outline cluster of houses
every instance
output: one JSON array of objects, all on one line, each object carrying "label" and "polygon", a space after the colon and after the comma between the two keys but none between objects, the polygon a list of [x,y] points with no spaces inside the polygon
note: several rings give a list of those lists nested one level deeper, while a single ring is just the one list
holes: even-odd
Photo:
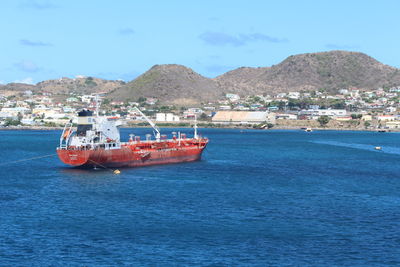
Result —
[{"label": "cluster of houses", "polygon": [[[204,103],[200,106],[180,109],[172,108],[163,112],[159,106],[156,98],[142,99],[138,102],[104,101],[102,108],[104,114],[116,116],[127,122],[140,122],[146,120],[135,110],[135,106],[141,106],[141,109],[159,123],[172,123],[189,122],[196,118],[217,124],[256,124],[269,123],[273,124],[284,121],[303,120],[316,120],[322,116],[326,116],[339,122],[351,121],[356,119],[364,121],[378,121],[382,127],[391,128],[400,128],[400,118],[397,113],[400,97],[400,86],[391,88],[380,88],[369,91],[354,88],[338,90],[337,94],[330,94],[322,90],[311,92],[296,92],[280,93],[274,96],[266,95],[259,95],[242,97],[237,94],[229,93],[221,99],[214,102]],[[58,101],[49,93],[43,92],[36,94],[26,90],[21,97],[10,97],[0,96],[0,125],[5,125],[11,121],[17,121],[21,124],[30,126],[39,125],[62,125],[74,118],[78,110],[82,108],[95,108],[95,95],[71,95],[62,102]],[[334,108],[321,105],[333,101],[341,104],[341,108]],[[295,103],[304,103],[299,106]]]},{"label": "cluster of houses", "polygon": [[[284,125],[284,121],[305,120],[317,120],[322,116],[326,116],[338,122],[342,122],[358,120],[366,122],[375,121],[377,126],[390,129],[400,128],[400,117],[397,112],[400,105],[400,87],[394,87],[390,88],[379,88],[375,90],[368,91],[355,88],[345,89],[338,90],[337,94],[331,94],[325,91],[280,93],[274,96],[266,95],[248,96],[242,99],[238,94],[226,94],[226,99],[218,102],[219,106],[213,108],[218,111],[212,118],[212,122],[227,124],[231,123],[235,124],[258,123],[268,122],[274,124],[277,122]],[[329,103],[340,103],[341,108],[337,108],[327,107],[321,108],[322,104]],[[305,108],[291,103],[308,103]],[[245,115],[245,110],[249,114]]]}]

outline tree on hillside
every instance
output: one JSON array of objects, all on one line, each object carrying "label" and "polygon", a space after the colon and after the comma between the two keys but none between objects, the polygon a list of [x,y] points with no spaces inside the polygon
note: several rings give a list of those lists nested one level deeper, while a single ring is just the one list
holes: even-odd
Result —
[{"label": "tree on hillside", "polygon": [[21,124],[22,123],[18,120],[16,120],[9,118],[7,118],[4,123],[4,126],[16,126]]},{"label": "tree on hillside", "polygon": [[110,99],[103,99],[102,102],[103,105],[107,105],[110,104]]},{"label": "tree on hillside", "polygon": [[85,84],[86,85],[92,87],[97,86],[97,84],[92,77],[88,77],[87,79],[86,77]]},{"label": "tree on hillside", "polygon": [[351,114],[351,116],[353,120],[360,119],[362,118],[362,114]]},{"label": "tree on hillside", "polygon": [[141,103],[146,101],[148,99],[144,97],[139,97],[137,101],[137,102]]},{"label": "tree on hillside", "polygon": [[320,125],[324,127],[325,126],[327,125],[330,120],[330,117],[325,115],[323,115],[319,117],[317,121],[321,124]]},{"label": "tree on hillside", "polygon": [[207,114],[206,113],[202,113],[199,118],[199,120],[209,120],[209,118]]}]

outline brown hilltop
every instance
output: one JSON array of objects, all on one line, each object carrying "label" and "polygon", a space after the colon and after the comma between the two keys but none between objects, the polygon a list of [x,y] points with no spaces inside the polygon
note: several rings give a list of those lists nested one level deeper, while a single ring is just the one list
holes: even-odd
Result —
[{"label": "brown hilltop", "polygon": [[35,85],[22,83],[10,83],[6,84],[0,84],[0,91],[19,91],[17,92],[28,90],[32,90],[36,89]]},{"label": "brown hilltop", "polygon": [[35,85],[19,83],[11,83],[4,85],[0,85],[0,91],[7,92],[13,92],[17,93],[22,91],[29,90],[36,92],[44,91],[49,92],[56,95],[66,95],[70,93],[74,93],[85,94],[105,92],[107,93],[116,88],[124,84],[124,82],[118,81],[108,80],[97,78],[89,77],[85,77],[73,79],[63,77],[63,78],[51,80],[48,80],[40,82]]},{"label": "brown hilltop", "polygon": [[135,100],[140,97],[154,97],[166,103],[181,104],[193,104],[221,97],[220,88],[217,87],[216,83],[212,80],[202,76],[191,69],[181,65],[171,64],[164,65],[155,65],[149,70],[132,81],[111,92],[110,97],[114,99],[123,100],[128,99]]},{"label": "brown hilltop", "polygon": [[119,88],[115,89],[109,96],[116,99],[136,99],[141,96],[158,98],[161,102],[182,104],[187,103],[198,103],[204,101],[214,100],[221,97],[225,93],[237,93],[241,95],[262,94],[273,94],[281,92],[324,89],[333,90],[344,88],[355,87],[365,89],[372,89],[387,86],[400,85],[400,70],[383,64],[363,53],[342,51],[332,51],[328,52],[313,53],[290,56],[280,63],[271,67],[250,68],[246,67],[235,69],[213,79],[209,79],[202,76],[190,69],[180,65],[157,65],[136,79]]},{"label": "brown hilltop", "polygon": [[9,96],[24,92],[24,91],[29,90],[33,91],[36,89],[35,85],[20,83],[10,83],[6,84],[0,84],[0,94],[5,96]]},{"label": "brown hilltop", "polygon": [[0,92],[19,92],[23,90],[46,91],[57,95],[66,94],[73,92],[86,94],[100,92],[109,92],[109,97],[115,100],[136,100],[140,97],[155,97],[162,103],[184,105],[190,105],[218,99],[225,93],[237,93],[241,95],[264,94],[275,94],[281,92],[324,89],[333,90],[343,88],[356,87],[362,89],[371,89],[388,86],[400,86],[400,70],[396,68],[383,64],[363,53],[342,51],[329,51],[331,52],[311,53],[291,56],[275,66],[254,68],[246,67],[235,69],[213,79],[206,78],[184,66],[175,64],[157,65],[135,79],[127,83],[96,78],[86,77],[73,79],[65,78],[44,81],[34,85],[18,84],[12,83],[5,85],[0,85]]},{"label": "brown hilltop", "polygon": [[64,77],[56,80],[47,80],[36,84],[37,90],[42,91],[50,92],[54,94],[63,94],[76,93],[85,94],[105,92],[109,92],[114,89],[121,86],[124,83],[120,81],[108,80],[91,77],[85,77],[72,79]]},{"label": "brown hilltop", "polygon": [[306,90],[317,90],[321,88],[325,88],[329,90],[352,87],[371,89],[384,86],[400,85],[400,73],[399,69],[385,65],[363,53],[342,51],[332,51],[328,52],[313,53],[290,56],[282,62],[271,67],[257,68],[246,68],[242,67],[226,73],[214,79],[217,83],[219,87],[226,91],[235,92],[241,94],[259,94]]}]

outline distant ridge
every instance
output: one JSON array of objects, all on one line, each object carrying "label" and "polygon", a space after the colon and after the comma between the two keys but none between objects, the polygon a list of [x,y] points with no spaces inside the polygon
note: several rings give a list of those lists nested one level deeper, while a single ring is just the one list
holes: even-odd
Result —
[{"label": "distant ridge", "polygon": [[330,90],[343,88],[354,87],[368,89],[386,86],[400,85],[400,70],[390,66],[381,63],[369,56],[365,54],[357,52],[339,51],[329,51],[331,52],[312,53],[290,56],[280,63],[271,67],[257,68],[239,68],[228,72],[214,79],[220,88],[241,94],[255,94],[307,90],[316,90],[322,88]]},{"label": "distant ridge", "polygon": [[116,88],[120,87],[124,82],[120,81],[100,79],[101,78],[88,77],[84,77],[72,79],[63,77],[63,78],[55,80],[48,80],[41,82],[36,85],[37,89],[40,90],[58,94],[67,94],[72,92],[81,93],[96,93],[103,92],[107,93]]},{"label": "distant ridge", "polygon": [[181,65],[157,65],[136,79],[113,91],[109,96],[118,99],[122,99],[136,96],[155,97],[162,101],[170,103],[195,102],[214,100],[229,92],[242,95],[263,94],[275,94],[280,92],[317,90],[322,88],[330,90],[353,87],[371,89],[387,86],[400,85],[400,70],[383,64],[363,53],[343,51],[329,51],[331,52],[312,53],[290,56],[282,62],[271,67],[250,68],[246,67],[235,69],[213,79],[208,79]]},{"label": "distant ridge", "polygon": [[117,100],[136,100],[140,97],[153,97],[158,99],[163,103],[186,105],[216,100],[226,93],[236,93],[242,95],[267,94],[274,94],[282,92],[316,90],[323,88],[331,91],[343,88],[356,87],[362,89],[372,89],[381,87],[400,86],[400,69],[385,65],[365,54],[357,52],[341,51],[328,51],[330,52],[310,53],[290,56],[280,63],[270,67],[261,67],[257,68],[243,67],[230,71],[213,79],[207,78],[184,66],[175,64],[156,65],[135,79],[127,83],[119,81],[112,81],[91,77],[72,79],[66,78],[44,81],[34,85],[28,85],[12,83],[5,85],[0,85],[0,91],[41,90],[48,91],[56,94],[105,92],[109,92],[109,98]]},{"label": "distant ridge", "polygon": [[23,91],[27,90],[36,91],[42,91],[49,92],[55,94],[63,94],[78,93],[82,94],[91,93],[96,93],[103,92],[107,93],[116,88],[120,86],[125,83],[121,81],[107,80],[98,78],[90,77],[86,77],[74,78],[74,79],[63,77],[63,78],[51,80],[47,80],[40,82],[35,85],[20,83],[11,83],[4,85],[0,85],[0,91]]}]

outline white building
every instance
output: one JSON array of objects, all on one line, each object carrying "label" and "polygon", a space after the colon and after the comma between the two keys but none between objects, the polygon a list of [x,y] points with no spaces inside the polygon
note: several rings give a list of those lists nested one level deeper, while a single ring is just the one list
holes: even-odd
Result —
[{"label": "white building", "polygon": [[218,108],[221,110],[231,110],[231,106],[226,105],[222,105]]},{"label": "white building", "polygon": [[199,108],[190,108],[184,112],[187,112],[185,113],[192,114],[201,114],[205,112],[201,109]]},{"label": "white building", "polygon": [[166,120],[166,114],[164,113],[156,113],[156,121],[159,122],[165,122]]},{"label": "white building", "polygon": [[235,110],[247,111],[251,109],[249,107],[245,107],[245,106],[241,104],[234,107]]},{"label": "white building", "polygon": [[353,97],[358,98],[359,96],[360,91],[358,90],[353,90],[350,92],[350,96]]},{"label": "white building", "polygon": [[159,122],[176,122],[180,121],[180,120],[179,116],[175,115],[172,113],[156,113],[156,121]]},{"label": "white building", "polygon": [[199,116],[198,117],[203,113],[205,112],[202,109],[198,108],[189,108],[189,109],[183,112],[185,118],[194,118],[195,116]]},{"label": "white building", "polygon": [[298,92],[289,92],[287,96],[289,98],[295,99],[299,99],[300,97],[300,93]]},{"label": "white building", "polygon": [[285,93],[280,93],[276,95],[276,98],[284,98],[288,95]]},{"label": "white building", "polygon": [[1,112],[0,110],[0,119],[16,119],[17,117],[17,116],[7,112]]},{"label": "white building", "polygon": [[397,117],[393,115],[380,115],[376,116],[376,119],[380,121],[392,121],[397,120]]},{"label": "white building", "polygon": [[236,94],[234,94],[228,93],[227,95],[226,93],[226,98],[228,98],[231,102],[235,102],[239,100],[240,100],[240,96]]},{"label": "white building", "polygon": [[283,113],[280,113],[276,114],[276,119],[294,120],[297,120],[297,115],[295,114]]},{"label": "white building", "polygon": [[317,112],[318,112],[318,116],[322,116],[324,115],[333,117],[338,116],[345,116],[347,115],[347,111],[343,109],[318,109]]},{"label": "white building", "polygon": [[396,107],[389,106],[391,107],[387,107],[386,110],[385,108],[386,112],[391,113],[396,112],[397,108],[396,110]]},{"label": "white building", "polygon": [[5,113],[11,114],[12,116],[16,116],[20,113],[21,114],[25,114],[31,111],[29,108],[23,107],[12,107],[14,108],[8,107],[3,107],[0,112]]},{"label": "white building", "polygon": [[306,110],[302,110],[299,112],[299,116],[307,116],[313,119],[315,119],[321,116],[328,116],[333,118],[346,116],[347,115],[347,111],[343,109],[310,109]]},{"label": "white building", "polygon": [[70,97],[66,99],[66,102],[70,103],[73,102],[78,102],[78,99],[75,97]]},{"label": "white building", "polygon": [[94,96],[92,95],[82,95],[81,97],[81,101],[84,103],[90,104],[94,98]]},{"label": "white building", "polygon": [[76,109],[69,106],[63,106],[62,108],[63,112],[68,113],[72,113],[76,112]]},{"label": "white building", "polygon": [[167,113],[166,116],[166,121],[169,122],[176,122],[180,121],[180,120],[179,116],[175,115],[172,113]]},{"label": "white building", "polygon": [[23,118],[21,119],[21,123],[24,125],[34,125],[38,123],[31,117],[26,117],[28,118]]}]

